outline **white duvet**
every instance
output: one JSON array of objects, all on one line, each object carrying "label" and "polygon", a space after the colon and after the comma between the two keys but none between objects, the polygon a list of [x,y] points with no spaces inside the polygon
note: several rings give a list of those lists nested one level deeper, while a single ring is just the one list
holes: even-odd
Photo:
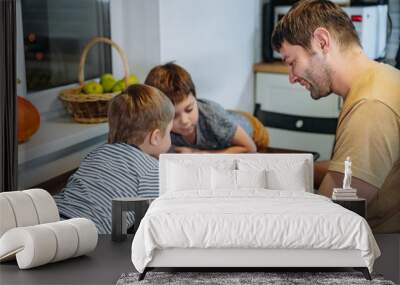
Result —
[{"label": "white duvet", "polygon": [[153,202],[145,216],[141,222],[132,244],[132,261],[136,269],[141,273],[152,258],[155,249],[175,248],[248,248],[299,249],[359,249],[366,265],[371,273],[374,261],[381,254],[367,222],[360,216],[334,203],[322,196],[304,192],[294,191],[278,191],[255,189],[250,189],[233,192],[219,192],[218,196],[203,193],[200,197],[197,191],[188,191],[177,193],[167,193]]}]

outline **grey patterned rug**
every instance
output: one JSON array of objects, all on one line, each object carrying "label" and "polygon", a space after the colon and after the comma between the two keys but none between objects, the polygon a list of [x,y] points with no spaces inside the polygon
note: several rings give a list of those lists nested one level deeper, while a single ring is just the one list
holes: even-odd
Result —
[{"label": "grey patterned rug", "polygon": [[218,284],[229,285],[238,284],[236,285],[257,284],[269,284],[273,285],[280,284],[288,285],[297,284],[321,284],[336,285],[357,284],[396,285],[391,281],[384,280],[382,276],[372,275],[373,281],[366,280],[361,272],[148,272],[144,280],[138,281],[139,273],[132,273],[122,274],[115,285],[136,285],[155,284],[159,285],[168,284],[176,285],[193,284],[210,284],[216,285]]}]

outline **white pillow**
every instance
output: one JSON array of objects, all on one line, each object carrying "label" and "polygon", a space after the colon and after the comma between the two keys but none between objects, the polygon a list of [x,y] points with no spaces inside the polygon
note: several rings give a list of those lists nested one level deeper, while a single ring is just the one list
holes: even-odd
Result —
[{"label": "white pillow", "polygon": [[267,188],[266,169],[260,170],[240,170],[218,169],[212,168],[211,175],[212,186],[213,190],[237,190],[243,188]]},{"label": "white pillow", "polygon": [[237,177],[236,182],[237,180],[237,187],[240,188],[266,188],[268,187],[267,182],[267,171],[264,169],[260,170],[238,170],[236,171]]},{"label": "white pillow", "polygon": [[256,171],[261,169],[265,169],[266,173],[267,189],[276,190],[306,191],[308,188],[310,183],[306,175],[307,173],[307,166],[305,160],[264,160],[260,159],[250,160],[242,160],[242,159],[238,161],[238,166],[239,170],[249,170]]},{"label": "white pillow", "polygon": [[271,169],[267,171],[267,175],[268,187],[269,189],[278,190],[301,191],[307,192],[307,181],[304,172],[304,163],[294,164],[292,168],[286,169]]},{"label": "white pillow", "polygon": [[168,168],[167,187],[168,191],[182,191],[194,189],[211,189],[211,167],[179,164],[170,162],[168,164]]},{"label": "white pillow", "polygon": [[221,189],[230,190],[236,190],[236,184],[237,186],[236,179],[236,170],[228,169],[220,169],[212,168],[211,173],[212,173],[211,177],[212,185],[212,189],[215,190]]}]

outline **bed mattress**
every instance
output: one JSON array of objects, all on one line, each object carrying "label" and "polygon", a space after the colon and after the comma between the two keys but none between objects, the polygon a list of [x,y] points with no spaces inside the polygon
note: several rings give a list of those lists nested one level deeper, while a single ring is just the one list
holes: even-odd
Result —
[{"label": "bed mattress", "polygon": [[141,273],[153,258],[155,250],[179,248],[184,249],[308,249],[359,250],[366,266],[371,272],[375,259],[381,254],[367,222],[360,216],[334,203],[328,198],[307,192],[259,189],[247,189],[239,191],[221,191],[219,195],[200,194],[196,190],[177,193],[167,193],[153,202],[138,228],[132,244],[132,261],[136,269]]}]

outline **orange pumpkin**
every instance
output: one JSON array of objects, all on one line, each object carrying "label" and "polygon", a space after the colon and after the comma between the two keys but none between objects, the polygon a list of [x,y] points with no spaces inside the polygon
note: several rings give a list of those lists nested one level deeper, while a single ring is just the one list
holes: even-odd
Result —
[{"label": "orange pumpkin", "polygon": [[29,101],[22,97],[17,96],[17,131],[18,143],[22,143],[26,141],[39,129],[40,123],[40,115],[38,111],[34,105]]}]

